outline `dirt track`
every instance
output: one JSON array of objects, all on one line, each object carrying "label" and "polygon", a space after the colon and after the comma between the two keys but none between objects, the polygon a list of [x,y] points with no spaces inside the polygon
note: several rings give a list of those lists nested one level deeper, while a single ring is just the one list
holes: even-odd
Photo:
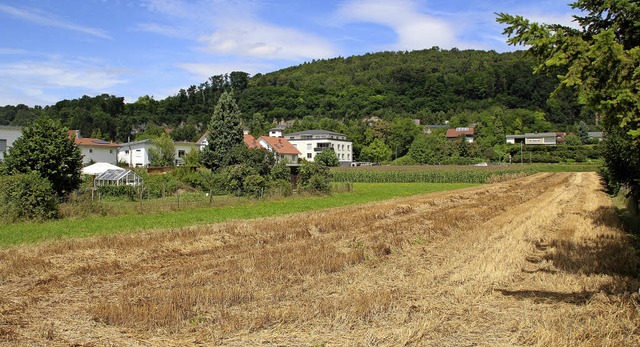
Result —
[{"label": "dirt track", "polygon": [[620,227],[608,197],[600,189],[597,175],[590,173],[539,174],[507,182],[451,192],[444,192],[361,206],[248,222],[241,221],[209,226],[76,241],[0,251],[0,345],[120,346],[213,345],[311,345],[342,346],[365,345],[447,345],[474,346],[548,345],[640,346],[640,304],[638,300],[638,257]]}]

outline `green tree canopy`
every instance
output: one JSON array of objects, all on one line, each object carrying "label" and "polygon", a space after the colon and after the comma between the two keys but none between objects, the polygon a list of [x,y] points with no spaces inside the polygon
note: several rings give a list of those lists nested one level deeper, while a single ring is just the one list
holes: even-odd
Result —
[{"label": "green tree canopy", "polygon": [[173,141],[170,136],[164,133],[162,135],[151,140],[152,146],[149,150],[151,157],[151,165],[163,167],[175,165],[175,147]]},{"label": "green tree canopy", "polygon": [[[630,186],[636,198],[640,196],[639,180],[640,176],[640,97],[640,5],[637,1],[625,0],[579,0],[571,3],[572,8],[580,10],[580,14],[573,17],[580,26],[580,30],[556,24],[544,24],[534,23],[522,17],[502,13],[498,15],[497,22],[507,25],[503,32],[509,36],[508,43],[515,45],[519,44],[531,46],[529,50],[542,61],[535,71],[552,73],[558,76],[559,84],[556,93],[565,87],[577,89],[579,102],[600,114],[607,134],[605,145],[615,147],[615,150],[605,150],[605,161],[611,178],[622,184]],[[622,151],[622,155],[611,155]]]},{"label": "green tree canopy", "polygon": [[409,156],[415,160],[418,164],[436,164],[442,161],[444,153],[444,140],[442,136],[436,135],[417,136],[409,150]]},{"label": "green tree canopy", "polygon": [[315,162],[321,165],[326,166],[332,167],[339,166],[340,164],[339,160],[335,152],[332,148],[328,148],[319,153],[315,156],[314,161]]},{"label": "green tree canopy", "polygon": [[392,150],[386,145],[382,139],[376,138],[371,144],[363,148],[362,148],[360,157],[364,160],[367,160],[373,162],[381,162],[390,160],[392,155]]},{"label": "green tree canopy", "polygon": [[234,147],[243,146],[243,131],[240,119],[240,112],[235,100],[232,92],[224,92],[220,97],[216,105],[212,116],[208,126],[208,146],[204,148],[201,154],[201,162],[209,169],[216,170],[234,163],[234,159],[232,154]]},{"label": "green tree canopy", "polygon": [[29,126],[23,129],[22,135],[16,140],[6,155],[2,171],[9,175],[23,173],[37,172],[51,183],[53,190],[60,199],[66,198],[72,191],[80,186],[81,181],[80,172],[82,165],[82,156],[80,151],[74,144],[74,139],[68,137],[68,129],[64,128],[59,122],[46,117],[41,117]]}]

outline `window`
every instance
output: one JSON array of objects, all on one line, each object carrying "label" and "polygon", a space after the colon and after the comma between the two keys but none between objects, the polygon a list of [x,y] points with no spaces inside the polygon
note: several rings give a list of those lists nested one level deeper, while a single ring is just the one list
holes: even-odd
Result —
[{"label": "window", "polygon": [[185,155],[185,151],[183,150],[178,150],[178,158],[183,158]]},{"label": "window", "polygon": [[129,150],[125,150],[125,154],[129,154]]},{"label": "window", "polygon": [[93,153],[93,149],[89,149],[89,153]]},{"label": "window", "polygon": [[3,152],[7,150],[7,140],[5,139],[0,139],[0,152]]},{"label": "window", "polygon": [[110,154],[113,154],[113,150],[111,148],[109,151]]},{"label": "window", "polygon": [[350,145],[347,145],[347,150],[350,150]]},{"label": "window", "polygon": [[307,159],[312,159],[312,153],[307,153]]},{"label": "window", "polygon": [[307,150],[311,150],[312,149],[312,145],[313,144],[309,143],[307,145]]}]

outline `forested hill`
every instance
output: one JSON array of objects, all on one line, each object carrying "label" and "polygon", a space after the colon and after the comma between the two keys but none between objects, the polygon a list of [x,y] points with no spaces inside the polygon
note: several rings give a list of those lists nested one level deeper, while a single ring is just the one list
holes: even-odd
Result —
[{"label": "forested hill", "polygon": [[465,112],[477,112],[497,106],[506,109],[525,109],[544,113],[547,121],[560,125],[573,124],[580,119],[580,108],[575,104],[573,95],[563,94],[551,99],[550,95],[556,82],[554,77],[532,75],[534,61],[522,52],[502,53],[472,50],[442,50],[435,48],[426,50],[407,52],[384,52],[351,57],[314,61],[267,74],[258,74],[252,77],[243,72],[233,72],[227,75],[213,76],[203,83],[180,90],[176,95],[159,100],[146,96],[126,105],[122,97],[105,95],[61,101],[52,106],[31,108],[21,105],[0,107],[0,124],[24,125],[43,113],[59,119],[69,128],[80,129],[85,136],[93,135],[110,140],[124,141],[151,124],[173,127],[186,124],[180,136],[188,139],[203,130],[221,93],[226,89],[233,88],[245,122],[257,129],[268,129],[273,119],[328,118],[345,122],[375,116],[391,121],[396,118],[419,118],[425,123],[441,123]]}]

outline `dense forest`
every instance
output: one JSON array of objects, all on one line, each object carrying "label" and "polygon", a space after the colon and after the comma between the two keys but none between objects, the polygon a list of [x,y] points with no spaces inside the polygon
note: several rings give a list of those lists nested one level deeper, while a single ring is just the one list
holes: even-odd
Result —
[{"label": "dense forest", "polygon": [[[125,103],[124,98],[105,94],[93,97],[87,96],[72,100],[64,100],[50,106],[32,108],[24,105],[0,107],[0,125],[26,125],[43,114],[61,120],[66,127],[80,130],[83,135],[121,142],[158,135],[166,128],[173,128],[172,137],[177,140],[194,140],[204,131],[220,95],[227,90],[232,90],[240,109],[243,123],[256,135],[264,135],[276,122],[297,120],[289,130],[293,131],[311,128],[320,128],[347,133],[354,141],[354,155],[380,137],[398,158],[407,153],[416,132],[408,120],[420,119],[421,124],[448,124],[452,127],[474,125],[483,130],[484,147],[490,147],[504,142],[504,134],[534,131],[575,130],[578,122],[594,125],[593,114],[577,105],[575,94],[568,90],[552,95],[557,82],[556,76],[534,75],[533,68],[537,62],[524,52],[497,53],[493,51],[464,50],[435,48],[409,52],[384,52],[352,57],[313,61],[271,73],[252,76],[238,71],[211,77],[199,85],[193,85],[159,101],[147,95],[132,103]],[[374,117],[383,121],[374,124],[362,121]]]}]

